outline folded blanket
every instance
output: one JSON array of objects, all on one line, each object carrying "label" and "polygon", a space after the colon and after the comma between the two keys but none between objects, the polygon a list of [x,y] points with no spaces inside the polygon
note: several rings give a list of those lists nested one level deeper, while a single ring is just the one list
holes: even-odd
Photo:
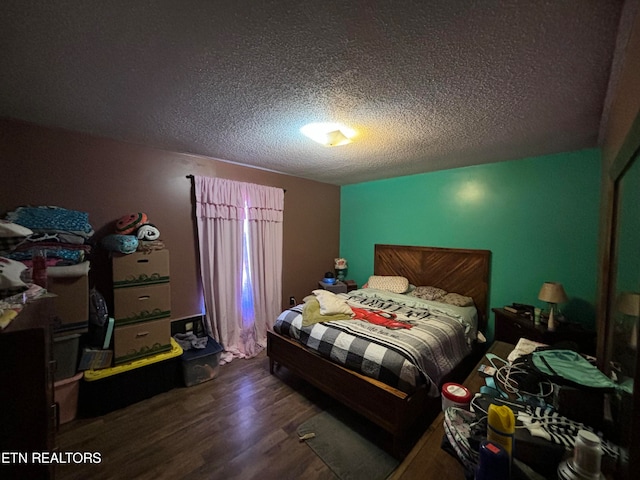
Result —
[{"label": "folded blanket", "polygon": [[320,313],[324,315],[345,314],[352,316],[353,313],[345,298],[340,297],[334,293],[323,289],[318,289],[313,291],[313,293],[316,297],[320,305]]},{"label": "folded blanket", "polygon": [[56,266],[48,267],[47,272],[47,276],[54,278],[61,278],[78,277],[88,275],[90,266],[90,261],[86,261],[75,265],[63,266]]},{"label": "folded blanket", "polygon": [[88,213],[66,209],[61,207],[51,206],[40,206],[36,207],[19,207],[14,211],[7,213],[6,218],[7,220],[28,228],[36,232],[43,232],[62,231],[71,232],[86,238],[92,236],[94,232],[92,227],[88,222]]},{"label": "folded blanket", "polygon": [[[54,258],[65,261],[69,264],[76,264],[84,261],[86,252],[83,250],[60,248],[43,248],[44,255],[48,258]],[[6,257],[19,261],[30,261],[32,258],[32,251],[14,251]]]},{"label": "folded blanket", "polygon": [[140,240],[152,241],[156,240],[160,237],[160,233],[158,229],[153,225],[149,224],[146,224],[139,227],[137,231],[137,238]]},{"label": "folded blanket", "polygon": [[337,320],[349,320],[351,316],[344,313],[341,313],[325,315],[321,314],[319,301],[316,297],[310,296],[305,299],[305,303],[302,310],[302,325],[303,327],[312,325],[316,323]]}]

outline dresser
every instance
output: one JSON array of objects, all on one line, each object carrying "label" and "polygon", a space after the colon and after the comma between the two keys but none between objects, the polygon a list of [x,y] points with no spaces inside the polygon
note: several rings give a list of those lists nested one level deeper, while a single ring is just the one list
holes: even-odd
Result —
[{"label": "dresser", "polygon": [[114,363],[117,365],[130,362],[137,359],[171,350],[171,301],[169,257],[169,251],[165,249],[146,252],[136,252],[126,255],[114,255],[112,259],[114,298]]},{"label": "dresser", "polygon": [[19,314],[0,334],[0,452],[17,452],[23,455],[22,459],[15,456],[11,462],[5,462],[6,458],[0,463],[0,479],[53,478],[53,466],[32,461],[32,453],[56,451],[55,432],[57,425],[57,411],[53,393],[53,382],[55,366],[52,350],[53,296],[36,299],[26,304]]}]

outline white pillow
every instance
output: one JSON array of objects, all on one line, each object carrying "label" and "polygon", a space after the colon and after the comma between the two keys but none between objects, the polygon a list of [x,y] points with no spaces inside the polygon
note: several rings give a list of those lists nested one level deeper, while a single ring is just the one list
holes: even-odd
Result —
[{"label": "white pillow", "polygon": [[9,259],[5,257],[0,257],[0,298],[3,298],[17,294],[27,289],[28,285],[23,282],[21,278],[21,273],[27,268],[23,263]]},{"label": "white pillow", "polygon": [[407,278],[400,276],[381,276],[371,275],[367,283],[369,288],[384,290],[394,293],[405,293],[409,288],[409,282]]},{"label": "white pillow", "polygon": [[332,315],[341,313],[349,315],[353,315],[353,312],[346,302],[346,300],[327,290],[318,289],[313,291],[313,293],[317,298],[320,305],[320,313],[323,315]]}]

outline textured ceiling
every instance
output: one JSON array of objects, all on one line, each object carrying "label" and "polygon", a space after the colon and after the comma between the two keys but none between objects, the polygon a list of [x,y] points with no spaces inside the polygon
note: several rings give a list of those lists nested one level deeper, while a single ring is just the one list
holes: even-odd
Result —
[{"label": "textured ceiling", "polygon": [[[596,147],[616,41],[622,0],[459,0],[405,1],[347,0],[177,0],[171,1],[3,0],[0,5],[0,116],[245,164],[329,183],[344,184],[565,151]],[[360,132],[353,144],[328,149],[301,136],[298,128],[311,121],[341,121]]]}]

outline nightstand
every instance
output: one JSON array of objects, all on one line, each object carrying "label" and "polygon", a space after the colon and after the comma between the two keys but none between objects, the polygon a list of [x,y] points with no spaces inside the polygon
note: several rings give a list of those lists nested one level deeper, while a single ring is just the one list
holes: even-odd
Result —
[{"label": "nightstand", "polygon": [[347,286],[345,283],[338,281],[334,284],[329,284],[319,280],[318,284],[319,288],[329,291],[336,294],[343,293],[347,293]]},{"label": "nightstand", "polygon": [[580,352],[591,355],[595,355],[596,339],[596,332],[587,330],[577,324],[571,323],[559,323],[556,330],[552,332],[548,330],[546,324],[535,325],[531,319],[507,311],[501,308],[492,309],[495,316],[495,340],[506,342],[512,344],[517,344],[518,340],[522,337],[538,342],[550,345],[565,341],[571,341],[576,343]]},{"label": "nightstand", "polygon": [[359,289],[358,288],[358,286],[354,280],[344,280],[344,282],[347,286],[347,292],[348,292]]},{"label": "nightstand", "polygon": [[358,288],[356,283],[352,280],[345,280],[344,282],[338,281],[334,284],[328,284],[320,280],[318,283],[319,288],[330,291],[337,294],[340,293],[347,293],[354,290]]}]

